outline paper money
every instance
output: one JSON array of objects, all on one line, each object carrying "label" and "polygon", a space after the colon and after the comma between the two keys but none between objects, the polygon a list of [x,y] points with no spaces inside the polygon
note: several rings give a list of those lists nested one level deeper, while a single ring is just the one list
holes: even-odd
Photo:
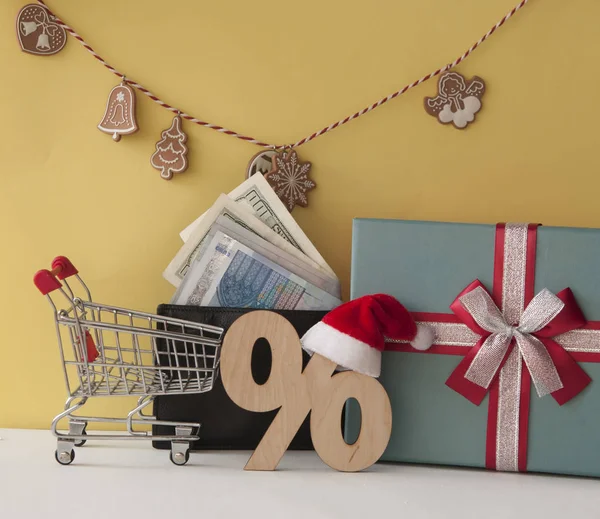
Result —
[{"label": "paper money", "polygon": [[341,304],[340,300],[276,264],[219,230],[211,240],[204,245],[204,250],[200,260],[195,262],[171,302],[175,304],[206,306],[269,309],[329,310]]},{"label": "paper money", "polygon": [[[202,242],[207,245],[219,231],[232,238],[269,260],[337,298],[341,298],[341,293],[339,281],[330,277],[310,262],[304,257],[300,259],[276,246],[224,215],[220,215],[213,224]],[[201,257],[206,251],[204,244],[198,251],[197,258]]]},{"label": "paper money", "polygon": [[[280,200],[262,174],[254,174],[227,195],[239,204],[244,206],[251,210],[254,214],[258,218],[274,231],[297,249],[314,261],[331,276],[337,279],[335,274]],[[181,232],[180,236],[184,242],[188,241],[192,234],[194,229],[208,213],[204,213]]]},{"label": "paper money", "polygon": [[[321,268],[318,264],[309,258],[260,220],[248,209],[244,206],[236,203],[226,195],[222,194],[205,215],[201,221],[194,229],[189,238],[180,249],[163,273],[164,278],[177,288],[196,259],[200,258],[199,253],[203,243],[211,227],[220,216],[228,218],[299,260],[316,269]],[[339,284],[337,278],[332,281]]]}]

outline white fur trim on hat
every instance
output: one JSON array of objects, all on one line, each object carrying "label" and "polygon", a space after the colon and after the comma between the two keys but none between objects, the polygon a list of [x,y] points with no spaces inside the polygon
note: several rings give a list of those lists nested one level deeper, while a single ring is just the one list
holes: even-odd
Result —
[{"label": "white fur trim on hat", "polygon": [[381,352],[367,344],[337,330],[321,321],[308,330],[301,340],[303,348],[310,353],[317,353],[335,362],[341,367],[359,372],[374,377],[379,377],[381,369]]},{"label": "white fur trim on hat", "polygon": [[409,342],[413,348],[423,351],[428,349],[433,343],[434,339],[434,333],[432,328],[426,325],[417,324],[417,333],[413,340]]}]

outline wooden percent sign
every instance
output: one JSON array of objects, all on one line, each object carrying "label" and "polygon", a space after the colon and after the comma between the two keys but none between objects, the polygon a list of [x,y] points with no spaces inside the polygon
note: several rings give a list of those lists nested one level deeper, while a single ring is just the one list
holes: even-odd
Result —
[{"label": "wooden percent sign", "polygon": [[[351,472],[363,470],[376,462],[385,450],[391,435],[392,416],[389,398],[383,386],[374,378],[354,372],[346,371],[334,374],[337,364],[318,354],[314,354],[303,371],[301,343],[295,329],[289,321],[274,312],[256,310],[241,317],[231,326],[224,339],[221,356],[221,374],[224,387],[231,400],[242,408],[255,412],[279,411],[245,466],[245,470],[274,470],[309,412],[311,412],[310,427],[314,448],[321,459],[329,466],[340,471]],[[355,443],[347,444],[343,437],[341,427],[341,414],[346,401],[353,397],[360,403],[362,420],[360,434]],[[260,385],[255,382],[251,370],[251,359],[255,342],[264,337],[270,345],[272,356],[271,370],[268,380]]]}]

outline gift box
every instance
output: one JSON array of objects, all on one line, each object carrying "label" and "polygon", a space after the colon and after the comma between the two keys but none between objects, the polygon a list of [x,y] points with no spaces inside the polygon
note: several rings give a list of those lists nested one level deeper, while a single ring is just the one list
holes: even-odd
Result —
[{"label": "gift box", "polygon": [[[600,230],[513,224],[485,225],[367,219],[353,220],[351,298],[376,293],[389,293],[408,307],[417,322],[433,327],[436,342],[425,353],[400,342],[386,342],[380,379],[389,394],[393,412],[392,438],[381,460],[477,467],[508,471],[521,471],[600,476],[600,364]],[[345,430],[349,443],[358,435],[361,413],[357,406],[348,405]]]}]

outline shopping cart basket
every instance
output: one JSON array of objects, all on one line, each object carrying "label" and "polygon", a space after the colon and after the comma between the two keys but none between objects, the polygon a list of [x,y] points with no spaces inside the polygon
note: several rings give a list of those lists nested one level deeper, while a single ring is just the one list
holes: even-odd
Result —
[{"label": "shopping cart basket", "polygon": [[[75,459],[74,447],[80,447],[89,439],[111,440],[116,439],[151,439],[171,442],[170,460],[177,465],[184,465],[189,459],[189,443],[199,439],[200,423],[161,421],[143,412],[153,401],[156,396],[207,392],[211,390],[219,373],[220,348],[223,332],[222,328],[105,305],[92,302],[90,291],[71,262],[66,257],[57,257],[52,263],[52,270],[40,270],[34,277],[35,286],[48,298],[54,313],[59,349],[68,396],[64,409],[52,422],[52,432],[57,438],[56,461],[66,466]],[[77,413],[91,397],[113,397],[117,396],[138,396],[137,405],[123,418],[84,416]],[[118,435],[86,432],[87,424],[91,422],[125,424],[127,433]],[[172,426],[175,434],[157,436],[146,430],[139,430],[139,425],[153,425]],[[66,278],[75,278],[84,292],[80,296],[76,295]],[[53,298],[58,292],[63,295],[67,306],[58,305]],[[63,419],[68,420],[68,431],[58,431],[58,425]]]}]

